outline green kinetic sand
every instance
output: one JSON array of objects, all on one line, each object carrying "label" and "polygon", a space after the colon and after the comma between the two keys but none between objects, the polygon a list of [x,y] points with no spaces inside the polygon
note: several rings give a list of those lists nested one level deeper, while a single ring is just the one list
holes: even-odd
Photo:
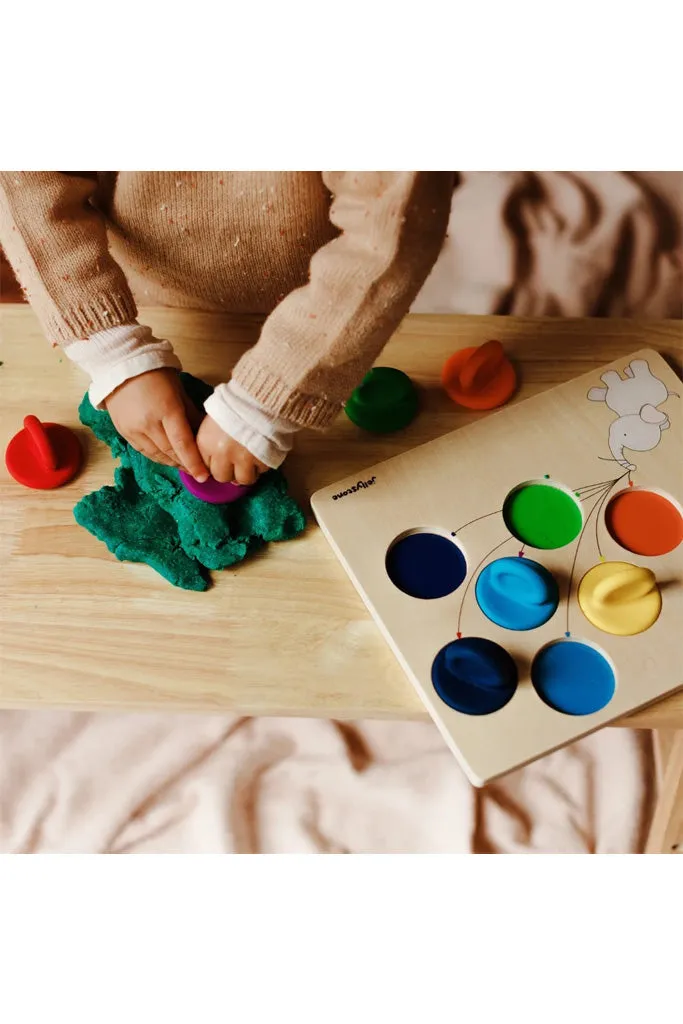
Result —
[{"label": "green kinetic sand", "polygon": [[[266,542],[290,539],[300,534],[305,526],[304,512],[287,493],[286,481],[279,471],[268,471],[248,495],[233,504],[212,505],[195,498],[181,485],[177,470],[154,463],[136,451],[118,434],[107,412],[94,410],[86,393],[79,409],[80,421],[111,449],[112,457],[120,459],[120,467],[115,470],[115,486],[106,486],[85,496],[73,509],[76,521],[104,543],[119,560],[146,563],[175,585],[187,590],[204,591],[210,586],[209,570],[221,570],[239,562]],[[213,389],[187,373],[180,376],[187,393],[199,408]]]}]

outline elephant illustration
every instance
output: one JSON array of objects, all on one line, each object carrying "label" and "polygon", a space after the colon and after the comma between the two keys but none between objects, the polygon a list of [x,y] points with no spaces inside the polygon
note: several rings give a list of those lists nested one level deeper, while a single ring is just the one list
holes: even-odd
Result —
[{"label": "elephant illustration", "polygon": [[624,378],[616,371],[608,371],[600,378],[606,387],[592,387],[587,394],[588,400],[605,402],[608,408],[618,415],[609,428],[609,447],[615,461],[630,472],[637,468],[624,457],[624,449],[641,452],[652,450],[658,445],[662,431],[671,426],[668,416],[657,408],[675,393],[669,391],[664,383],[654,376],[646,360],[633,360],[624,370]]}]

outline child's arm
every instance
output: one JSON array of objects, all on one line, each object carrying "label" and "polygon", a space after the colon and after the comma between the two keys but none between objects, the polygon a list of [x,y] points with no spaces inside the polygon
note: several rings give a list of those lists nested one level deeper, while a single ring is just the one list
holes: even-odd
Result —
[{"label": "child's arm", "polygon": [[[404,317],[439,255],[448,225],[454,178],[450,172],[327,172],[322,177],[334,197],[329,217],[342,234],[320,249],[311,260],[309,284],[289,294],[267,319],[257,344],[238,361],[231,384],[237,384],[269,413],[301,426],[323,428],[331,422],[352,390],[358,385]],[[221,385],[206,403],[207,412],[221,425],[222,407],[233,408],[229,385]]]},{"label": "child's arm", "polygon": [[0,172],[0,236],[7,256],[49,340],[67,349],[73,343],[114,326],[135,323],[137,314],[136,306],[123,273],[108,252],[104,217],[90,204],[96,188],[95,177],[87,173],[44,172]]},{"label": "child's arm", "polygon": [[[92,381],[90,395],[95,406],[106,402],[117,429],[139,450],[160,462],[183,465],[190,472],[205,479],[207,473],[188,422],[188,409],[174,369],[181,367],[169,343],[154,338],[150,329],[137,324],[137,310],[123,272],[109,254],[104,218],[91,203],[97,180],[89,173],[44,172],[0,172],[0,242],[48,338],[88,373]],[[127,381],[135,385],[116,392]]]},{"label": "child's arm", "polygon": [[405,315],[439,255],[448,225],[454,178],[450,172],[330,172],[322,176],[334,199],[330,217],[342,234],[315,254],[311,262],[309,284],[289,294],[266,321],[258,343],[238,363],[231,381],[218,387],[204,405],[209,414],[198,433],[198,444],[205,462],[216,478],[248,482],[255,474],[253,454],[270,466],[278,466],[291,446],[293,433],[302,426],[325,428],[337,414],[344,400],[357,386]]}]

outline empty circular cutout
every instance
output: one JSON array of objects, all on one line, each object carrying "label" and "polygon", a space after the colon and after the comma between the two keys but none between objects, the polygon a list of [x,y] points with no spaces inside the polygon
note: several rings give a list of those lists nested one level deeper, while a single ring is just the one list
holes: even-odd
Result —
[{"label": "empty circular cutout", "polygon": [[504,521],[511,534],[529,547],[545,550],[561,548],[575,539],[581,531],[583,520],[582,510],[573,494],[557,484],[543,481],[525,483],[514,489],[505,500],[503,508]]},{"label": "empty circular cutout", "polygon": [[611,561],[597,564],[586,573],[579,584],[577,596],[579,605],[586,619],[597,628],[609,634],[621,636],[632,636],[645,631],[655,623],[661,611],[662,599],[654,574],[650,569],[621,561]]},{"label": "empty circular cutout", "polygon": [[498,559],[486,566],[477,579],[475,594],[478,605],[486,617],[501,627],[512,630],[530,630],[547,622],[556,611],[559,601],[559,588],[554,576],[542,565],[529,559],[518,557],[506,557]]},{"label": "empty circular cutout", "polygon": [[540,650],[532,663],[531,676],[533,686],[543,701],[556,711],[569,715],[582,716],[595,713],[605,707],[613,697],[616,686],[615,674],[610,660],[596,648],[587,643],[572,639],[556,640]]},{"label": "empty circular cutout", "polygon": [[683,516],[675,503],[663,495],[646,489],[628,488],[616,494],[608,503],[605,513],[605,525],[612,538],[621,546],[632,553],[644,556],[660,556],[674,550],[683,540]]},{"label": "empty circular cutout", "polygon": [[510,654],[493,641],[478,637],[467,637],[450,642],[439,651],[432,665],[432,683],[440,699],[450,707],[465,714],[474,715],[489,714],[501,709],[514,695],[518,679],[517,667]]},{"label": "empty circular cutout", "polygon": [[386,571],[393,584],[406,595],[421,599],[434,599],[444,597],[456,590],[467,576],[467,566],[465,556],[454,541],[437,533],[421,531],[402,535],[389,548],[386,558]]}]

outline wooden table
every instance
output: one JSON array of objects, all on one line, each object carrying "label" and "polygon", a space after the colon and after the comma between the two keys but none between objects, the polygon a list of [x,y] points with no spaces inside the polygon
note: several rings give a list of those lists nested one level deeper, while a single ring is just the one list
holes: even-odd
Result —
[{"label": "wooden table", "polygon": [[[60,491],[34,492],[15,485],[2,465],[0,480],[0,557],[3,630],[0,669],[0,706],[15,708],[45,707],[235,711],[252,715],[307,715],[342,718],[423,718],[426,712],[314,522],[301,539],[275,546],[234,570],[215,574],[216,586],[204,595],[176,590],[146,566],[118,563],[105,547],[74,522],[71,508],[83,494],[111,481],[113,466],[107,448],[81,433],[88,450],[86,469],[76,481]],[[522,370],[518,402],[644,346],[656,347],[681,373],[683,325],[680,321],[652,322],[435,316],[410,316],[384,352],[381,362],[405,369],[423,389],[424,411],[402,434],[378,438],[363,435],[342,415],[327,435],[304,434],[286,466],[292,492],[303,504],[317,488],[474,420],[477,415],[456,409],[438,386],[440,366],[453,349],[498,337]],[[27,306],[1,305],[0,442],[3,448],[28,413],[77,427],[76,408],[85,386],[82,376],[59,351],[49,348]],[[258,334],[258,320],[157,308],[144,310],[140,318],[173,344],[189,370],[213,383],[226,379],[233,363]],[[683,691],[617,724],[683,731]]]}]

